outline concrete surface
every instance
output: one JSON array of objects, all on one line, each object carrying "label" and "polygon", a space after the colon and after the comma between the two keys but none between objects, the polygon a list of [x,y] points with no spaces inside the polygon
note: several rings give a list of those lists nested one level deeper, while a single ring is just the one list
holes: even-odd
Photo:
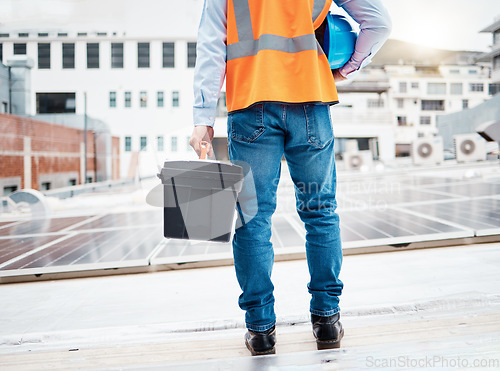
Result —
[{"label": "concrete surface", "polygon": [[[500,243],[492,243],[386,253],[346,256],[341,278],[346,286],[341,299],[342,317],[346,333],[341,350],[317,352],[309,324],[307,283],[308,279],[307,266],[304,260],[276,263],[273,272],[278,320],[277,355],[259,362],[262,357],[250,357],[243,343],[244,328],[243,313],[237,306],[237,298],[240,293],[232,266],[130,275],[0,285],[0,370],[62,369],[142,369],[148,367],[162,369],[302,369],[370,368],[380,366],[384,368],[399,369],[421,362],[424,367],[464,366],[457,357],[470,363],[490,361],[498,370],[500,354]],[[436,362],[429,366],[430,357]]]}]

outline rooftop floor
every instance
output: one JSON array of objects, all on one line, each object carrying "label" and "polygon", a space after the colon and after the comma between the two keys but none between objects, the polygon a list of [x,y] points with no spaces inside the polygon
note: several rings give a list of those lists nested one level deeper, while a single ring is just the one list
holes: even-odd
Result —
[{"label": "rooftop floor", "polygon": [[483,244],[346,256],[341,277],[345,284],[341,305],[345,336],[340,350],[317,351],[309,323],[306,261],[276,262],[274,272],[278,342],[276,356],[250,358],[243,342],[244,329],[243,314],[236,305],[239,292],[232,266],[139,274],[23,283],[0,286],[0,363],[2,370],[57,369],[143,369],[147,367],[161,369],[200,370],[302,369],[356,369],[384,364],[394,369],[413,366],[411,362],[433,362],[437,368],[455,362],[496,362],[496,370],[500,364],[500,243]]}]

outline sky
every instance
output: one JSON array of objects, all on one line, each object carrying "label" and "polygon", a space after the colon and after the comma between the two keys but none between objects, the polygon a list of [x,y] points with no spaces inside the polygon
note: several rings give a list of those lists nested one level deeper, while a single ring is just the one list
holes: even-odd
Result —
[{"label": "sky", "polygon": [[[0,30],[7,28],[18,27],[32,28],[43,27],[55,29],[77,29],[84,32],[90,26],[104,31],[125,30],[130,34],[144,33],[195,38],[201,12],[203,0],[0,0]],[[392,38],[442,49],[488,51],[491,43],[491,34],[478,32],[500,17],[500,0],[381,0],[391,15],[393,25]]]},{"label": "sky", "polygon": [[381,0],[389,11],[393,22],[392,38],[413,42],[436,48],[455,50],[469,50],[488,51],[492,41],[491,33],[480,33],[478,32],[494,22],[496,18],[500,17],[500,0]]}]

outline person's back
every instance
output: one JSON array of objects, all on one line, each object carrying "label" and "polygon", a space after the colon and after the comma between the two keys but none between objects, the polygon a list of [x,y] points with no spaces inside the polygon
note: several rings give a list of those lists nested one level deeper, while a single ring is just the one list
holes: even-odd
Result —
[{"label": "person's back", "polygon": [[[194,82],[195,101],[193,109],[195,126],[190,143],[199,154],[201,140],[211,141],[218,96],[226,76],[228,150],[231,161],[243,165],[246,173],[252,172],[253,177],[246,177],[238,201],[239,223],[232,240],[235,269],[242,292],[238,303],[245,312],[246,328],[245,343],[252,355],[274,354],[276,340],[273,286],[271,279],[274,255],[271,239],[271,219],[276,207],[276,192],[281,170],[281,159],[285,156],[290,174],[295,186],[297,211],[306,228],[305,248],[310,275],[308,289],[311,295],[310,309],[312,326],[318,349],[338,348],[344,333],[339,320],[340,313],[339,300],[343,287],[339,275],[342,263],[342,251],[336,197],[336,180],[333,130],[330,115],[330,105],[338,101],[334,79],[344,79],[366,64],[387,38],[391,22],[380,0],[335,0],[336,4],[343,7],[360,25],[361,29],[352,58],[341,68],[331,71],[327,59],[315,38],[315,32],[324,20],[332,2],[328,0],[206,0],[198,34],[197,55]],[[258,211],[249,212],[255,204]]]},{"label": "person's back", "polygon": [[227,19],[227,70],[226,87],[227,107],[229,112],[246,108],[257,102],[277,102],[298,103],[313,102],[331,104],[338,101],[334,80],[326,57],[315,38],[315,29],[320,26],[327,14],[332,1],[318,0],[301,1],[291,0],[272,1],[252,0],[228,0]]}]

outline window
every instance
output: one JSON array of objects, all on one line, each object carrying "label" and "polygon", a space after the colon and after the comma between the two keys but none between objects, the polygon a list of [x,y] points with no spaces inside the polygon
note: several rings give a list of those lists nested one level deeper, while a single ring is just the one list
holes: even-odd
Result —
[{"label": "window", "polygon": [[87,33],[85,32],[79,32],[78,31],[77,36],[82,37],[87,36]]},{"label": "window", "polygon": [[8,38],[10,36],[9,33],[0,33],[0,37],[4,38]]},{"label": "window", "polygon": [[13,48],[14,55],[26,55],[26,43],[14,43],[14,50]]},{"label": "window", "polygon": [[461,95],[463,92],[463,84],[461,83],[451,83],[450,86],[450,94],[455,95]]},{"label": "window", "polygon": [[500,92],[500,83],[492,83],[494,84],[489,84],[489,94],[491,95],[495,95]]},{"label": "window", "polygon": [[463,101],[462,99],[462,109],[468,109],[469,107],[469,101],[468,99],[464,99]]},{"label": "window", "polygon": [[75,44],[73,43],[63,43],[62,48],[63,56],[62,65],[63,69],[74,69],[75,67]]},{"label": "window", "polygon": [[147,92],[145,91],[141,91],[140,94],[140,107],[147,107]]},{"label": "window", "polygon": [[46,191],[51,189],[51,183],[49,182],[42,182],[41,185],[40,190],[42,191]]},{"label": "window", "polygon": [[4,44],[0,43],[0,63],[3,62],[3,45]]},{"label": "window", "polygon": [[150,44],[148,43],[138,43],[138,68],[149,68],[150,66]]},{"label": "window", "polygon": [[446,93],[446,83],[428,83],[427,88],[427,93],[430,95],[445,95]]},{"label": "window", "polygon": [[195,67],[196,59],[196,42],[188,42],[187,45],[187,66],[188,68],[192,68]]},{"label": "window", "polygon": [[367,102],[367,107],[370,108],[383,108],[384,106],[384,101],[381,99],[368,99]]},{"label": "window", "polygon": [[177,137],[173,136],[175,137],[171,137],[171,151],[173,152],[177,152]]},{"label": "window", "polygon": [[141,136],[140,139],[140,151],[146,151],[147,149],[147,137],[143,136]]},{"label": "window", "polygon": [[124,54],[123,47],[123,43],[112,43],[111,46],[111,68],[123,68],[123,60]]},{"label": "window", "polygon": [[48,33],[38,33],[38,37],[48,37]]},{"label": "window", "polygon": [[107,32],[97,32],[97,36],[107,36]]},{"label": "window", "polygon": [[27,33],[18,33],[18,37],[27,37],[30,35]]},{"label": "window", "polygon": [[116,92],[113,91],[109,93],[109,106],[112,108],[116,107]]},{"label": "window", "polygon": [[411,88],[414,89],[418,89],[419,87],[419,82],[412,82],[411,84]]},{"label": "window", "polygon": [[131,107],[131,92],[125,92],[124,95],[124,106],[128,108]]},{"label": "window", "polygon": [[472,69],[468,71],[469,74],[473,74],[474,75],[478,74],[478,70]]},{"label": "window", "polygon": [[407,117],[405,116],[397,116],[398,127],[399,126],[406,126],[407,124]]},{"label": "window", "polygon": [[75,98],[75,93],[36,93],[36,109],[37,113],[75,113],[76,109]]},{"label": "window", "polygon": [[494,46],[500,43],[500,29],[496,30],[492,35],[493,35],[493,44]]},{"label": "window", "polygon": [[190,136],[186,136],[186,151],[190,151],[192,147],[191,148],[190,141],[191,136],[190,138]]},{"label": "window", "polygon": [[99,43],[87,43],[87,68],[99,68]]},{"label": "window", "polygon": [[158,91],[157,94],[157,106],[160,107],[164,107],[164,92],[162,91]]},{"label": "window", "polygon": [[448,72],[450,72],[450,74],[459,74],[460,72],[460,70],[456,69],[452,69]]},{"label": "window", "polygon": [[397,100],[396,98],[397,104],[397,108],[400,109],[404,108],[404,99],[400,98],[398,98]]},{"label": "window", "polygon": [[77,180],[74,178],[70,178],[67,183],[67,186],[75,186],[77,184]]},{"label": "window", "polygon": [[471,83],[470,86],[470,91],[473,92],[483,92],[484,90],[484,84],[480,83]]},{"label": "window", "polygon": [[162,136],[158,136],[157,139],[157,145],[158,151],[164,151],[164,137]]},{"label": "window", "polygon": [[58,33],[57,36],[60,37],[67,37],[68,35],[68,33]]},{"label": "window", "polygon": [[407,91],[407,83],[405,82],[400,82],[399,85],[399,92],[402,93],[406,93]]},{"label": "window", "polygon": [[50,69],[50,43],[38,43],[38,68],[41,69]]},{"label": "window", "polygon": [[125,152],[130,152],[131,150],[132,145],[132,141],[130,136],[126,136],[125,139]]},{"label": "window", "polygon": [[14,192],[17,191],[18,187],[15,185],[11,185],[13,186],[4,186],[3,189],[3,196],[8,196],[9,194]]},{"label": "window", "polygon": [[420,125],[430,125],[431,123],[431,117],[429,116],[421,116],[420,119]]},{"label": "window", "polygon": [[444,111],[444,100],[422,100],[421,103],[421,110],[424,111]]},{"label": "window", "polygon": [[177,91],[173,91],[172,94],[172,106],[175,107],[179,107],[179,92]]},{"label": "window", "polygon": [[166,68],[174,68],[175,66],[175,43],[171,42],[164,42],[163,45],[163,67]]},{"label": "window", "polygon": [[498,55],[493,58],[493,70],[500,70],[500,55]]}]

